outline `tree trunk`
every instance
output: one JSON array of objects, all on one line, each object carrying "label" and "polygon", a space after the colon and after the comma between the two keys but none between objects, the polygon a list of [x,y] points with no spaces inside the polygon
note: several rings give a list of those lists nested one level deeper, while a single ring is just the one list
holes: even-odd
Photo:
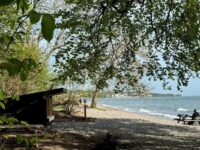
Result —
[{"label": "tree trunk", "polygon": [[98,89],[97,87],[96,87],[94,92],[91,104],[91,108],[96,108],[97,107],[96,104],[96,99],[98,95],[99,90]]}]

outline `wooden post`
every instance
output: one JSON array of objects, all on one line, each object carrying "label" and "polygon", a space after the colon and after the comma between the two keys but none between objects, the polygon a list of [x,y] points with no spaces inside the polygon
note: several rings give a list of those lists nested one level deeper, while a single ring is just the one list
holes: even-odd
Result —
[{"label": "wooden post", "polygon": [[52,116],[53,115],[52,112],[52,106],[53,108],[52,104],[53,106],[52,101],[52,97],[50,96],[45,96],[46,102],[46,107],[47,113],[46,111],[47,115],[48,116]]},{"label": "wooden post", "polygon": [[84,99],[84,118],[86,119],[87,116],[86,111],[87,107],[86,103],[86,99]]},{"label": "wooden post", "polygon": [[53,109],[52,96],[47,95],[49,96],[44,96],[44,97],[46,100],[46,112],[47,118],[50,122],[51,121],[54,119],[53,113]]}]

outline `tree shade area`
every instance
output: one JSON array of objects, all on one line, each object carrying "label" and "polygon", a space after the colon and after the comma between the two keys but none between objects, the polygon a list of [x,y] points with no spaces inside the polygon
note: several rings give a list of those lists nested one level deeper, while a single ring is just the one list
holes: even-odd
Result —
[{"label": "tree shade area", "polygon": [[[190,78],[199,77],[200,63],[200,0],[159,0],[155,1],[149,0],[86,0],[82,1],[72,0],[64,0],[57,2],[58,8],[55,4],[55,0],[48,1],[42,0],[0,0],[0,89],[0,109],[5,110],[10,97],[15,100],[19,100],[19,95],[51,89],[56,86],[70,85],[72,83],[78,85],[84,85],[88,83],[94,87],[91,103],[91,108],[96,108],[96,99],[101,91],[112,86],[115,93],[123,91],[129,92],[135,95],[144,95],[150,91],[149,87],[143,81],[144,78],[150,80],[160,80],[163,84],[163,88],[170,89],[169,79],[177,82],[177,89],[181,91],[181,87],[188,85]],[[0,124],[9,123],[9,116],[6,120],[4,116],[0,116]],[[49,61],[54,60],[53,66],[49,67]],[[72,93],[71,99],[75,99]],[[64,105],[69,104],[65,101]]]}]

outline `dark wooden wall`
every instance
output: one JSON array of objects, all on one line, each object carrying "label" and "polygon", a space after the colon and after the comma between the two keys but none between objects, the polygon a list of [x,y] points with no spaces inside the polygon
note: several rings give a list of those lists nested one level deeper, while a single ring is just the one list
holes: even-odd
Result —
[{"label": "dark wooden wall", "polygon": [[56,89],[54,90],[41,92],[24,95],[20,96],[20,100],[19,101],[13,100],[10,98],[8,98],[8,102],[6,105],[6,110],[0,110],[0,115],[5,115],[12,116],[16,118],[20,121],[26,121],[30,124],[40,124],[47,125],[49,121],[48,118],[48,116],[52,116],[52,96],[63,92],[65,90],[62,88],[58,89]]},{"label": "dark wooden wall", "polygon": [[20,101],[14,101],[9,99],[7,104],[6,105],[6,110],[1,113],[2,114],[6,114],[10,116],[12,116],[16,118],[20,121],[26,121],[30,124],[42,124],[46,125],[48,123],[46,109],[46,100],[40,97],[22,97],[21,99],[20,97]]}]

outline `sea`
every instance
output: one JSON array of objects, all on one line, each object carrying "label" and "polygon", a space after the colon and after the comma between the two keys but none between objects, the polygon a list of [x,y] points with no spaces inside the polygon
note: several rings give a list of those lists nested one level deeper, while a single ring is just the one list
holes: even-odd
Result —
[{"label": "sea", "polygon": [[102,106],[110,107],[115,108],[129,112],[135,112],[141,114],[146,114],[156,116],[164,117],[170,119],[176,118],[178,114],[185,114],[192,115],[194,109],[198,109],[196,110],[200,112],[200,96],[179,96],[175,97],[139,97],[119,98],[101,98],[97,99],[97,103]]}]

